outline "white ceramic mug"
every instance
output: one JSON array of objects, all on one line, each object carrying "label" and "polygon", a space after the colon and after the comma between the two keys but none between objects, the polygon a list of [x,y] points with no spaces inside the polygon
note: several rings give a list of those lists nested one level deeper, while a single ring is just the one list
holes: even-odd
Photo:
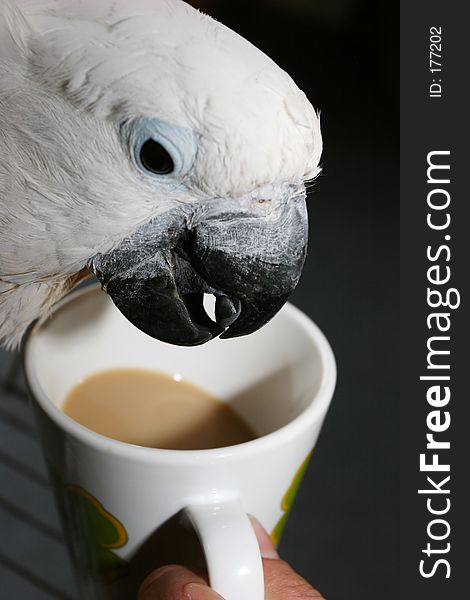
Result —
[{"label": "white ceramic mug", "polygon": [[[278,542],[305,467],[318,436],[334,390],[336,373],[334,358],[328,342],[313,322],[292,305],[286,305],[269,324],[251,336],[227,341],[217,340],[196,348],[184,348],[167,345],[144,335],[123,317],[104,293],[94,286],[74,293],[59,305],[52,318],[34,326],[25,345],[25,367],[42,442],[76,570],[81,599],[134,598],[138,581],[153,567],[152,556],[168,542],[159,543],[159,533],[177,514],[189,517],[203,549],[211,586],[226,600],[263,600],[264,594],[262,566],[259,549],[247,513],[255,515]],[[59,409],[69,390],[91,373],[122,367],[144,368],[170,374],[202,387],[233,406],[260,435],[253,441],[225,448],[190,451],[180,451],[145,448],[108,439],[76,423]],[[138,566],[148,560],[143,570]]]}]

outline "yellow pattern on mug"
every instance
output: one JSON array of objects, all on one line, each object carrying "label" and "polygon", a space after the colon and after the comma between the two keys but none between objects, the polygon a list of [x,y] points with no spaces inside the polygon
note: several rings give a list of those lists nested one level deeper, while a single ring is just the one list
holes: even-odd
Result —
[{"label": "yellow pattern on mug", "polygon": [[281,507],[284,513],[272,531],[270,535],[272,542],[276,545],[278,545],[282,536],[285,526],[293,505],[296,495],[301,483],[313,451],[307,455],[307,456],[295,474],[291,484],[281,500]]},{"label": "yellow pattern on mug", "polygon": [[79,486],[61,483],[54,480],[60,508],[68,529],[71,530],[71,551],[74,562],[79,570],[104,583],[109,584],[127,575],[129,571],[129,566],[127,562],[112,551],[123,547],[128,542],[128,534],[123,524],[113,515],[91,494]]}]

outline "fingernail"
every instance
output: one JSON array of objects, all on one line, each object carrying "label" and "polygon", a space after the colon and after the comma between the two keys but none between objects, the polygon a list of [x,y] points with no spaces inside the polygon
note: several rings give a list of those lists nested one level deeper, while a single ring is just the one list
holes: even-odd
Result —
[{"label": "fingernail", "polygon": [[184,588],[186,595],[187,600],[224,600],[221,596],[207,586],[203,584],[197,583],[189,583]]},{"label": "fingernail", "polygon": [[257,519],[251,515],[249,515],[253,528],[257,537],[260,548],[262,558],[273,559],[280,559],[279,555],[269,535]]}]

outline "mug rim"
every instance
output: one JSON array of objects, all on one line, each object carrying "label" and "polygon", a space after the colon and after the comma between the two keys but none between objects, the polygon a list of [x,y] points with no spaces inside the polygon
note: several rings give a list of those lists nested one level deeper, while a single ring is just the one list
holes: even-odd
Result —
[{"label": "mug rim", "polygon": [[153,448],[132,444],[104,436],[80,424],[67,415],[51,401],[39,382],[33,362],[33,358],[29,350],[31,340],[41,329],[61,308],[85,294],[95,291],[100,284],[87,286],[72,292],[56,303],[49,315],[34,322],[25,335],[22,351],[23,357],[23,370],[28,391],[31,397],[57,426],[78,441],[99,451],[109,452],[127,459],[135,459],[153,462],[161,460],[165,462],[180,463],[227,458],[268,451],[272,448],[281,446],[287,441],[297,437],[313,423],[317,422],[321,424],[326,414],[335,390],[337,370],[335,358],[331,347],[325,335],[311,318],[288,301],[282,309],[289,319],[296,321],[307,334],[318,350],[322,365],[320,385],[307,407],[291,421],[272,432],[240,444],[215,448],[195,450],[180,450]]}]

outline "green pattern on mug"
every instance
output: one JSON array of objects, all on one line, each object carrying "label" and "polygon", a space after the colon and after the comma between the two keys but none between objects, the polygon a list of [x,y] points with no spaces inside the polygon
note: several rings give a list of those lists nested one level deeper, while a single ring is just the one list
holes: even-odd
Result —
[{"label": "green pattern on mug", "polygon": [[295,474],[291,484],[282,499],[281,503],[281,507],[284,513],[272,531],[270,535],[272,541],[275,545],[279,544],[281,538],[294,502],[297,493],[309,462],[312,452],[310,452],[305,459]]},{"label": "green pattern on mug", "polygon": [[123,525],[116,517],[106,510],[97,499],[81,487],[67,484],[61,484],[56,480],[56,491],[61,511],[68,531],[73,559],[79,570],[95,579],[107,584],[111,584],[129,573],[129,566],[127,562],[112,551],[122,547],[128,542],[128,535]]}]

